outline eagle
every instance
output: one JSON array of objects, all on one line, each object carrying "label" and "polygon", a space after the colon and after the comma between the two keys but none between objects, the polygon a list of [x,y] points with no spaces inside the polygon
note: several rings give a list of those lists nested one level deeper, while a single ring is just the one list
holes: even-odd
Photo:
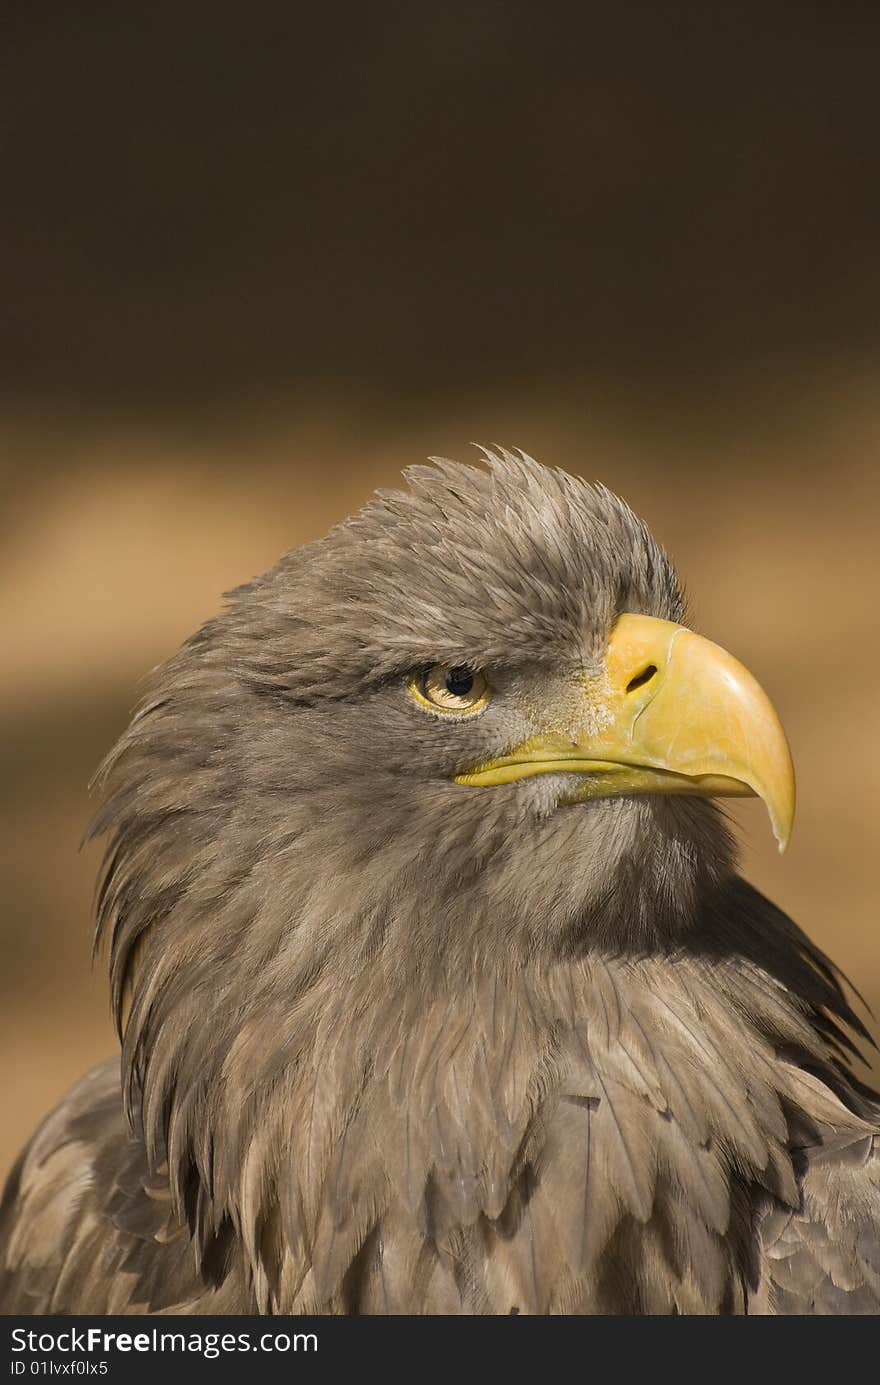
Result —
[{"label": "eagle", "polygon": [[107,841],[96,901],[98,944],[105,945],[122,1053],[84,1076],[40,1126],[8,1179],[0,1221],[0,1304],[8,1314],[854,1314],[880,1311],[880,1103],[852,1069],[858,1043],[870,1039],[833,965],[794,923],[738,875],[734,845],[716,798],[757,795],[782,849],[791,831],[796,794],[789,747],[768,695],[732,655],[689,628],[675,569],[642,521],[610,491],[502,448],[472,466],[437,458],[406,471],[407,489],[379,491],[360,511],[243,587],[163,666],[100,774],[103,795],[91,832]]}]

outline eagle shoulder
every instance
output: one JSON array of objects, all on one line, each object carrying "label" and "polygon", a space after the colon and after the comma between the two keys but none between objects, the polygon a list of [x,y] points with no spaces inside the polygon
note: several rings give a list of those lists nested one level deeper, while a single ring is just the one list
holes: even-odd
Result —
[{"label": "eagle shoulder", "polygon": [[229,1257],[218,1270],[210,1258],[223,1259],[224,1245],[215,1238],[200,1266],[187,1226],[175,1223],[166,1184],[148,1174],[142,1143],[128,1129],[122,1102],[119,1058],[103,1062],[78,1081],[40,1126],[9,1175],[0,1208],[0,1308],[7,1314],[101,1314],[249,1312],[247,1292]]}]

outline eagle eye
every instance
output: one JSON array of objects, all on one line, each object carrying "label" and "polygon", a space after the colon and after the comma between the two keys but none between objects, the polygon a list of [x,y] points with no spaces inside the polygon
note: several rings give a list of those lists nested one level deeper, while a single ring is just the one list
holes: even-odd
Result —
[{"label": "eagle eye", "polygon": [[411,677],[408,685],[410,693],[416,702],[432,711],[461,716],[472,714],[482,709],[489,700],[492,691],[485,673],[462,666],[441,663],[415,673]]}]

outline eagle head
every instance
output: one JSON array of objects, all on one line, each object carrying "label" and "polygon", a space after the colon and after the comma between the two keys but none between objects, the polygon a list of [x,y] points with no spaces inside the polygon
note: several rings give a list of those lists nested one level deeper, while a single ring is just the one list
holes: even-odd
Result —
[{"label": "eagle head", "polygon": [[[683,595],[669,560],[628,506],[608,491],[506,452],[487,454],[484,470],[441,460],[407,472],[408,490],[382,492],[322,539],[288,553],[271,571],[230,593],[224,612],[204,625],[156,675],[148,695],[104,769],[105,798],[93,830],[110,835],[99,905],[99,929],[109,940],[114,1001],[121,1028],[129,1110],[143,1128],[153,1159],[168,1161],[180,1197],[193,1167],[214,1198],[241,1178],[261,1119],[268,1119],[316,1035],[337,1034],[394,995],[412,995],[598,949],[626,955],[676,948],[697,929],[705,903],[733,877],[732,845],[713,798],[752,792],[764,799],[781,844],[788,838],[794,803],[793,775],[784,736],[767,697],[743,667],[716,645],[685,629]],[[274,1115],[277,1148],[290,1138]]]}]

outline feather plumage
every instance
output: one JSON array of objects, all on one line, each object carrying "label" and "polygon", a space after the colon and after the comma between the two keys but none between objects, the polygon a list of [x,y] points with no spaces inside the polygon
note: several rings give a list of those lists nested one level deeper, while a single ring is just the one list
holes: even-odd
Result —
[{"label": "feather plumage", "polygon": [[[790,921],[735,875],[731,843],[713,806],[700,800],[617,799],[565,807],[560,785],[530,779],[504,793],[461,794],[450,782],[463,752],[449,727],[414,718],[401,693],[408,671],[438,660],[507,668],[511,711],[492,733],[501,746],[525,735],[532,704],[562,660],[593,668],[620,610],[681,619],[682,601],[670,563],[620,500],[519,456],[487,454],[486,472],[444,463],[411,471],[409,493],[389,493],[243,590],[170,663],[105,767],[105,801],[95,831],[111,834],[97,903],[123,1054],[86,1077],[39,1129],[9,1181],[0,1218],[0,1301],[7,1312],[637,1313],[876,1312],[880,1307],[880,1118],[875,1098],[851,1076],[846,1057],[864,1031],[828,962]],[[466,732],[469,754],[485,753],[490,733],[475,720]]]}]

